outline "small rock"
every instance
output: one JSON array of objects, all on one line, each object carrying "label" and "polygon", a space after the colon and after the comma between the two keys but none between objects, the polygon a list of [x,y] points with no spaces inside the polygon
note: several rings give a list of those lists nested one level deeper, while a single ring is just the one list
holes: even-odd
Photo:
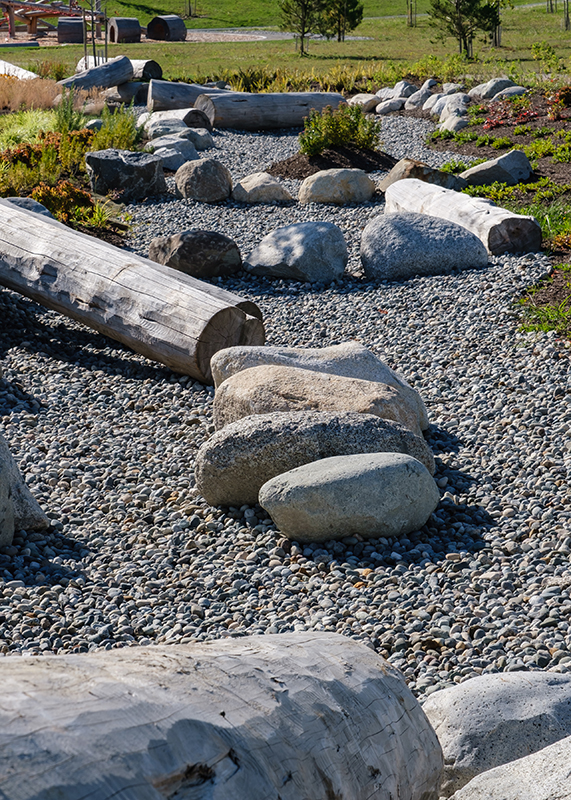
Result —
[{"label": "small rock", "polygon": [[159,146],[155,146],[154,152],[161,160],[164,169],[168,169],[172,171],[176,171],[186,163],[199,158],[198,152],[192,143],[186,139],[173,139],[168,137],[170,140],[168,144],[164,144],[166,137],[161,137],[160,141],[164,143]]},{"label": "small rock", "polygon": [[50,211],[45,206],[29,197],[6,197],[5,199],[7,200],[15,206],[32,212],[41,214],[54,220],[54,218]]},{"label": "small rock", "polygon": [[301,185],[299,192],[299,202],[303,204],[308,203],[321,203],[341,205],[352,203],[362,203],[370,200],[375,191],[375,185],[365,172],[359,169],[332,169],[321,171],[306,178]]},{"label": "small rock", "polygon": [[533,170],[528,158],[523,151],[513,150],[508,153],[470,168],[461,173],[460,177],[464,179],[469,185],[487,185],[497,182],[513,185],[526,180],[531,176]]},{"label": "small rock", "polygon": [[406,98],[402,97],[392,98],[384,101],[378,104],[375,109],[375,114],[380,115],[385,115],[395,111],[401,110],[406,102]]},{"label": "small rock", "polygon": [[294,200],[289,191],[277,180],[272,176],[265,172],[257,172],[246,176],[239,181],[234,187],[232,193],[232,199],[238,202],[251,203],[261,203],[288,202]]},{"label": "small rock", "polygon": [[400,160],[391,170],[387,176],[382,180],[378,186],[379,190],[385,192],[388,187],[399,180],[411,178],[416,178],[425,182],[441,186],[458,192],[468,184],[463,179],[459,179],[451,173],[433,168],[422,162],[407,158]]},{"label": "small rock", "polygon": [[374,110],[378,104],[379,100],[378,96],[374,94],[369,94],[361,93],[354,96],[348,100],[348,105],[353,106],[357,105],[362,108],[363,112],[368,113],[374,111]]}]

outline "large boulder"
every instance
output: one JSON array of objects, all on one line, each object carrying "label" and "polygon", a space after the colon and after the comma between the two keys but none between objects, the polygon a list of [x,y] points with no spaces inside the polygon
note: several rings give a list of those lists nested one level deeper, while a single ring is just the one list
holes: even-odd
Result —
[{"label": "large boulder", "polygon": [[442,751],[427,719],[400,672],[369,648],[337,634],[313,632],[260,636],[168,646],[131,647],[103,652],[45,657],[3,658],[0,662],[2,701],[0,710],[2,795],[15,800],[80,800],[91,795],[92,800],[266,800],[270,798],[328,800],[334,798],[436,800],[442,765]]},{"label": "large boulder", "polygon": [[[159,139],[155,140],[154,152],[162,161],[163,168],[173,171],[177,170],[187,162],[199,159],[198,152],[192,143],[186,139],[174,137],[162,137]],[[156,142],[162,143],[157,146]]]},{"label": "large boulder", "polygon": [[461,173],[460,177],[464,179],[469,185],[487,185],[497,182],[513,185],[526,180],[532,175],[533,169],[526,154],[519,150],[513,150],[497,158],[487,161],[470,168]]},{"label": "large boulder", "polygon": [[369,201],[375,192],[375,182],[361,169],[330,169],[318,172],[306,178],[300,186],[298,198],[301,204],[314,203],[344,205],[354,203],[361,203]]},{"label": "large boulder", "polygon": [[406,101],[404,107],[405,110],[412,110],[421,109],[425,103],[431,95],[430,89],[420,89],[409,97]]},{"label": "large boulder", "polygon": [[422,162],[408,158],[404,158],[399,161],[391,170],[385,178],[379,183],[377,188],[381,191],[385,192],[388,187],[399,180],[414,178],[450,189],[455,191],[459,191],[467,185],[467,182],[449,172],[433,168]]},{"label": "large boulder", "polygon": [[522,86],[518,86],[514,86],[508,87],[500,91],[492,98],[492,102],[494,102],[512,97],[522,96],[528,92],[528,89]]},{"label": "large boulder", "polygon": [[348,105],[353,106],[360,106],[365,113],[373,112],[379,102],[378,96],[374,94],[358,93],[360,94],[355,95],[348,100]]},{"label": "large boulder", "polygon": [[[447,97],[447,98],[440,113],[440,123],[444,122],[451,116],[465,116],[468,112],[468,105],[471,101],[470,95],[462,93],[458,93]],[[432,112],[436,113],[437,106],[435,106]]]},{"label": "large boulder", "polygon": [[242,268],[242,260],[238,246],[233,240],[224,235],[214,231],[192,229],[165,237],[158,237],[152,240],[149,249],[149,258],[158,263],[163,264],[200,279],[227,276],[235,273]]},{"label": "large boulder", "polygon": [[444,93],[434,93],[427,99],[422,107],[422,111],[433,111],[434,106],[445,96]]},{"label": "large boulder", "polygon": [[334,223],[316,221],[293,224],[279,228],[266,235],[246,258],[246,269],[253,274],[269,277],[314,283],[329,283],[342,277],[348,258],[347,244],[341,231]]},{"label": "large boulder", "polygon": [[292,201],[293,198],[289,191],[275,178],[266,172],[257,172],[248,175],[238,181],[234,186],[232,193],[232,199],[238,202],[251,203],[264,203],[287,202]]},{"label": "large boulder", "polygon": [[239,372],[229,378],[217,389],[214,402],[214,424],[217,429],[251,414],[266,414],[279,411],[311,410],[318,411],[352,411],[374,415],[400,423],[420,436],[421,430],[417,402],[409,391],[377,382],[344,377],[291,367],[273,366],[259,366]]},{"label": "large boulder", "polygon": [[399,424],[372,415],[349,412],[336,413],[311,411],[298,411],[248,416],[228,425],[213,435],[199,450],[196,457],[195,474],[197,488],[211,506],[256,504],[261,486],[273,477],[299,466],[332,456],[380,452],[396,452],[408,454],[424,464],[430,473],[434,474],[434,457],[424,440]]},{"label": "large boulder", "polygon": [[461,789],[454,793],[451,800],[571,800],[571,735],[535,753],[490,770],[477,776]]},{"label": "large boulder", "polygon": [[14,511],[12,497],[11,482],[7,464],[0,457],[0,547],[9,546],[12,542],[15,530],[14,517]]},{"label": "large boulder", "polygon": [[438,127],[440,131],[449,131],[454,133],[469,126],[469,120],[467,116],[458,115],[454,113],[446,118]]},{"label": "large boulder", "polygon": [[410,82],[406,80],[402,80],[397,82],[393,88],[393,97],[400,97],[407,98],[413,95],[418,91],[418,87]]},{"label": "large boulder", "polygon": [[419,420],[421,430],[428,429],[429,423],[426,408],[420,394],[410,386],[402,375],[392,369],[377,356],[358,342],[351,341],[323,348],[305,348],[270,346],[236,346],[220,350],[214,354],[210,364],[215,387],[219,387],[223,382],[236,373],[253,367],[272,365],[285,366],[386,384],[395,388],[408,395],[410,403],[415,406]]},{"label": "large boulder", "polygon": [[115,149],[107,149],[102,151],[88,152],[85,156],[86,169],[90,182],[91,190],[97,194],[104,195],[111,191],[120,192],[120,199],[125,202],[131,202],[155,195],[166,193],[167,189],[161,158],[155,154],[140,152],[134,152]]},{"label": "large boulder", "polygon": [[563,674],[532,672],[512,672],[481,676],[433,694],[426,701],[423,707],[437,734],[444,753],[445,763],[441,793],[447,798],[479,774],[528,755],[571,735],[571,676]]},{"label": "large boulder", "polygon": [[361,260],[366,277],[370,279],[390,281],[405,280],[417,275],[424,276],[447,274],[454,270],[485,266],[488,262],[488,255],[485,247],[477,236],[456,223],[423,214],[410,213],[388,213],[373,218],[364,228],[361,238]]},{"label": "large boulder", "polygon": [[49,527],[49,520],[36,501],[25,483],[19,469],[10,453],[8,446],[4,439],[0,434],[0,484],[9,484],[9,492],[13,513],[15,530],[41,530]]},{"label": "large boulder", "polygon": [[505,77],[503,78],[494,78],[485,83],[476,86],[468,92],[473,99],[492,99],[500,92],[507,88],[512,87],[516,84],[510,79]]},{"label": "large boulder", "polygon": [[216,203],[228,199],[232,190],[232,181],[230,172],[222,163],[214,159],[199,159],[195,161],[187,162],[178,169],[175,176],[177,195],[184,198],[206,203]]},{"label": "large boulder", "polygon": [[54,220],[54,218],[50,211],[42,204],[34,200],[30,197],[6,197],[5,199],[17,207],[30,211],[41,214]]},{"label": "large boulder", "polygon": [[419,530],[426,522],[438,504],[440,497],[435,482],[424,465],[411,456],[399,453],[375,453],[332,457],[301,466],[273,478],[260,488],[259,503],[269,514],[279,529],[286,537],[299,541],[325,541],[357,534],[365,538],[400,536]]},{"label": "large boulder", "polygon": [[209,131],[203,128],[190,128],[186,127],[173,133],[154,139],[148,143],[148,147],[154,150],[160,147],[167,146],[182,140],[186,140],[195,147],[197,151],[208,149],[214,147],[214,141],[212,136]]}]

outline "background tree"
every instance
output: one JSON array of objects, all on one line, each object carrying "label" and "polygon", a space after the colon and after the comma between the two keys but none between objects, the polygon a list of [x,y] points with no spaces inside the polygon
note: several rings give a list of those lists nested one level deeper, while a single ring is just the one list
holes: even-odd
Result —
[{"label": "background tree", "polygon": [[291,31],[299,37],[300,47],[300,55],[306,55],[306,50],[305,41],[309,34],[318,30],[321,16],[324,5],[324,0],[279,0],[279,7],[282,20],[280,26],[281,30]]},{"label": "background tree", "polygon": [[318,32],[328,38],[332,38],[337,37],[338,42],[344,41],[346,33],[353,30],[362,22],[364,10],[364,4],[358,0],[326,0],[321,13]]},{"label": "background tree", "polygon": [[464,53],[468,56],[472,56],[472,42],[474,34],[479,31],[491,34],[496,29],[500,21],[499,4],[494,0],[436,0],[431,0],[431,6],[428,12],[433,26],[439,29],[442,38],[452,36],[458,40],[460,54]]}]

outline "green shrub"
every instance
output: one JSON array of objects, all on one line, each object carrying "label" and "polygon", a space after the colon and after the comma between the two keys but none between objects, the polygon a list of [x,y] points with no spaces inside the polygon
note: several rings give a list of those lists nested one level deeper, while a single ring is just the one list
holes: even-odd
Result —
[{"label": "green shrub", "polygon": [[359,106],[340,105],[338,109],[334,110],[330,107],[325,108],[322,113],[312,110],[309,117],[304,120],[304,130],[299,137],[300,151],[308,156],[317,155],[330,147],[342,145],[353,145],[360,148],[376,149],[380,143],[380,135],[381,125],[371,117],[367,117]]},{"label": "green shrub", "polygon": [[90,150],[102,150],[110,148],[129,150],[135,150],[142,140],[144,132],[142,128],[139,128],[131,106],[127,107],[123,106],[113,111],[108,108],[104,107],[101,117],[103,125],[94,135]]},{"label": "green shrub", "polygon": [[505,137],[497,137],[492,140],[491,145],[493,149],[502,149],[511,147],[513,144],[512,140],[508,137],[504,136]]},{"label": "green shrub", "polygon": [[515,126],[513,131],[514,135],[526,135],[531,133],[531,127],[528,125],[523,124],[521,125],[517,125]]},{"label": "green shrub", "polygon": [[73,89],[68,91],[64,89],[62,95],[61,100],[55,111],[55,122],[53,129],[61,133],[65,133],[83,129],[86,123],[87,119],[85,115],[74,107],[75,100]]}]

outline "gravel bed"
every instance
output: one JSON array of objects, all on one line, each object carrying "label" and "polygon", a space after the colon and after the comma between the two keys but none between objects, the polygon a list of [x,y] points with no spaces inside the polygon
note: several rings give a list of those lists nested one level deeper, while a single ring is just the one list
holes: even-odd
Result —
[{"label": "gravel bed", "polygon": [[[400,539],[346,540],[310,546],[286,542],[259,507],[216,509],[207,506],[193,487],[193,454],[212,432],[212,389],[181,377],[78,324],[6,290],[0,290],[0,357],[5,374],[0,383],[0,426],[27,481],[53,522],[48,533],[21,534],[0,555],[0,650],[5,654],[71,652],[312,629],[336,631],[375,648],[403,671],[412,689],[420,696],[484,672],[527,669],[571,670],[571,438],[571,389],[568,346],[553,336],[520,333],[513,302],[524,288],[545,273],[548,261],[542,254],[494,258],[487,268],[398,283],[368,284],[358,276],[356,253],[359,233],[368,218],[382,210],[380,201],[360,208],[298,207],[248,209],[230,204],[211,207],[163,198],[129,208],[136,226],[131,248],[146,255],[149,237],[187,226],[212,227],[235,238],[243,250],[271,229],[296,219],[331,219],[347,233],[354,274],[325,289],[298,283],[270,282],[243,274],[217,284],[257,301],[264,313],[269,343],[318,347],[356,338],[405,374],[427,402],[432,424],[427,437],[435,455],[442,502],[421,532]],[[223,156],[236,174],[262,168],[294,147],[292,134],[251,137],[227,132]],[[417,120],[407,120],[397,137],[413,136]]]}]

